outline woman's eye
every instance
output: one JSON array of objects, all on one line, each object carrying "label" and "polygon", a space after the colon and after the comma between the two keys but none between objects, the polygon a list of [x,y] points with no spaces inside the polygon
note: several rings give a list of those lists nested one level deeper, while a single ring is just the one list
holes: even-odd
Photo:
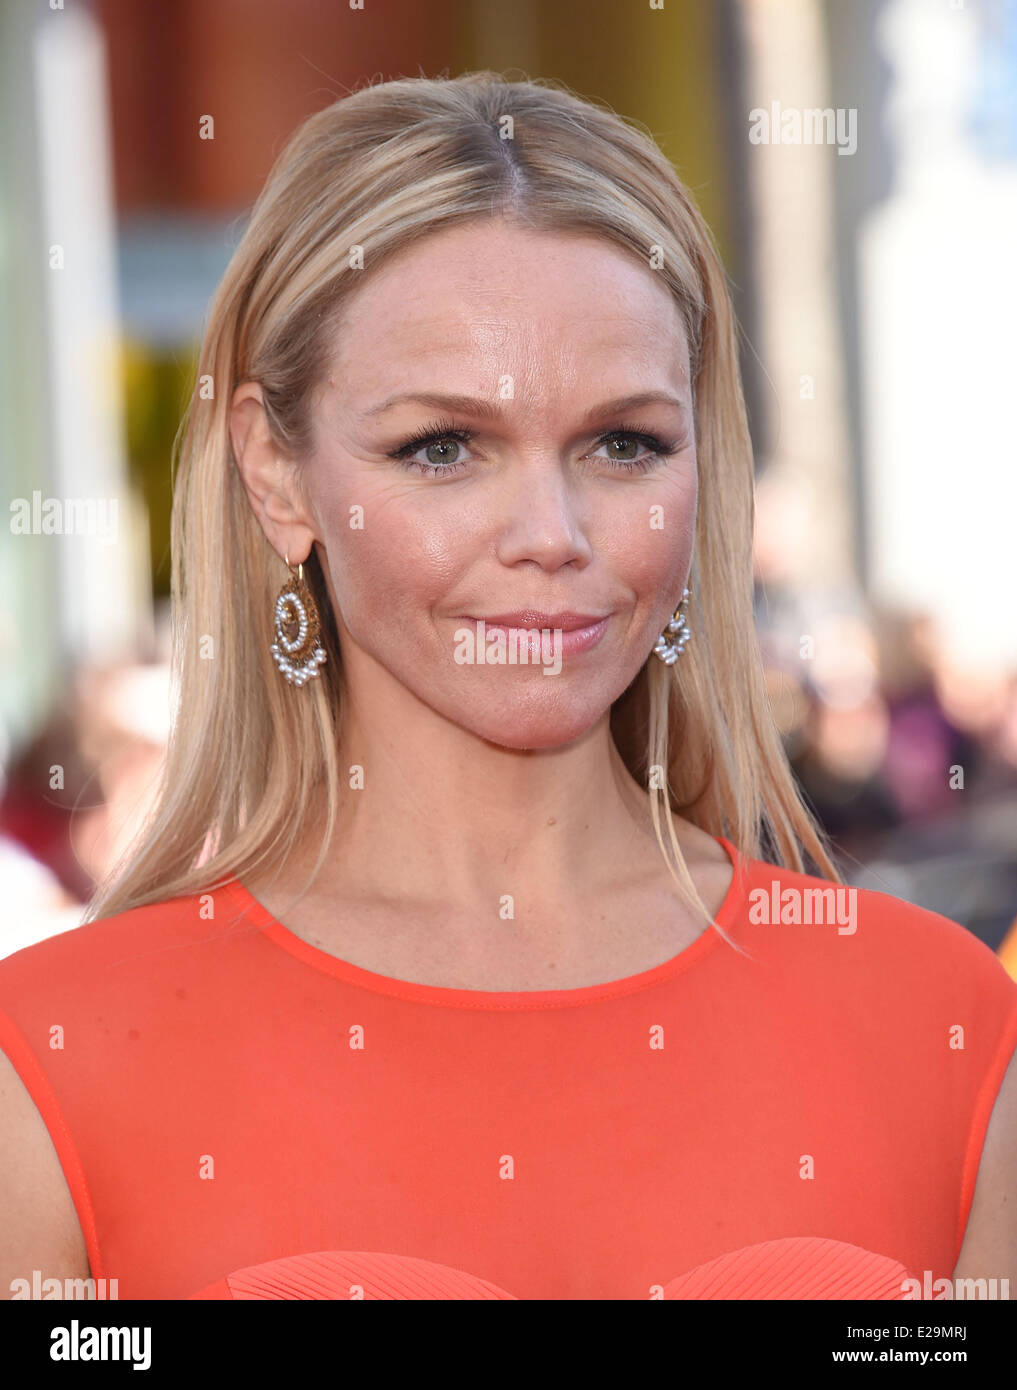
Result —
[{"label": "woman's eye", "polygon": [[465,462],[460,456],[471,435],[468,430],[454,430],[410,440],[391,455],[409,469],[417,469],[433,476],[455,472]]},{"label": "woman's eye", "polygon": [[[651,435],[633,431],[616,431],[602,439],[597,447],[609,449],[607,455],[593,455],[605,458],[618,467],[628,469],[648,469],[662,459],[674,453],[676,445],[668,444]],[[645,449],[645,453],[638,453],[638,449]],[[612,452],[617,448],[624,452]]]},{"label": "woman's eye", "polygon": [[454,438],[446,438],[424,446],[422,451],[425,456],[423,462],[430,466],[436,467],[442,470],[447,470],[462,461],[460,458],[465,442]]}]

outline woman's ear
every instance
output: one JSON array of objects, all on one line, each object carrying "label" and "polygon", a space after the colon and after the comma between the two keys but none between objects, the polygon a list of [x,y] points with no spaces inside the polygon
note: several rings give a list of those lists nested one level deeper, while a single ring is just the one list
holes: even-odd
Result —
[{"label": "woman's ear", "polygon": [[252,509],[266,537],[281,558],[288,555],[292,565],[306,559],[316,538],[313,522],[298,484],[292,463],[280,457],[279,448],[271,436],[260,385],[254,381],[241,383],[234,392],[229,413],[229,433],[234,459]]}]

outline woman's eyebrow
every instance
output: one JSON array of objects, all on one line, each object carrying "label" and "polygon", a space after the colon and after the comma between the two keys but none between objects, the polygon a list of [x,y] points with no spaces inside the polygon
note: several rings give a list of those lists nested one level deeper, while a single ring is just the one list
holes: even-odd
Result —
[{"label": "woman's eyebrow", "polygon": [[[501,412],[500,406],[488,400],[455,394],[424,392],[395,394],[362,414],[363,419],[375,417],[403,403],[414,403],[484,418],[496,418]],[[587,413],[586,422],[617,412],[655,403],[669,404],[683,410],[689,409],[689,401],[665,391],[652,390],[614,398],[591,408]]]}]

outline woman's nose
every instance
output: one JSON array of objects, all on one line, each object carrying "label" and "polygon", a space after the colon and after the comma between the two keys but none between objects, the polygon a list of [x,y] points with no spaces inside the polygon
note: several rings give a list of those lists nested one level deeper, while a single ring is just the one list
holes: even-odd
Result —
[{"label": "woman's nose", "polygon": [[517,563],[521,560],[533,560],[551,569],[576,560],[587,561],[593,553],[585,531],[588,523],[587,506],[577,488],[570,484],[558,458],[549,456],[529,460],[507,484],[499,504],[504,507],[504,522],[499,535],[499,558],[503,564]]}]

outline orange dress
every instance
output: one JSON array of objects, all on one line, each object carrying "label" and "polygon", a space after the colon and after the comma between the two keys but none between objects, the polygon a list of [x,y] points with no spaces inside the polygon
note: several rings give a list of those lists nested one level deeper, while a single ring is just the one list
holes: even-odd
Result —
[{"label": "orange dress", "polygon": [[119,1298],[904,1298],[951,1277],[964,1236],[988,1120],[1017,1037],[1017,986],[991,951],[958,923],[879,892],[844,888],[746,857],[720,838],[737,869],[717,920],[745,955],[710,928],[672,960],[628,978],[583,988],[496,993],[407,983],[364,970],[312,947],[269,916],[235,878],[210,891],[136,909],[48,938],[0,961],[0,1044],[28,1088],[51,1134],[82,1224],[93,1278],[117,1279]]}]

